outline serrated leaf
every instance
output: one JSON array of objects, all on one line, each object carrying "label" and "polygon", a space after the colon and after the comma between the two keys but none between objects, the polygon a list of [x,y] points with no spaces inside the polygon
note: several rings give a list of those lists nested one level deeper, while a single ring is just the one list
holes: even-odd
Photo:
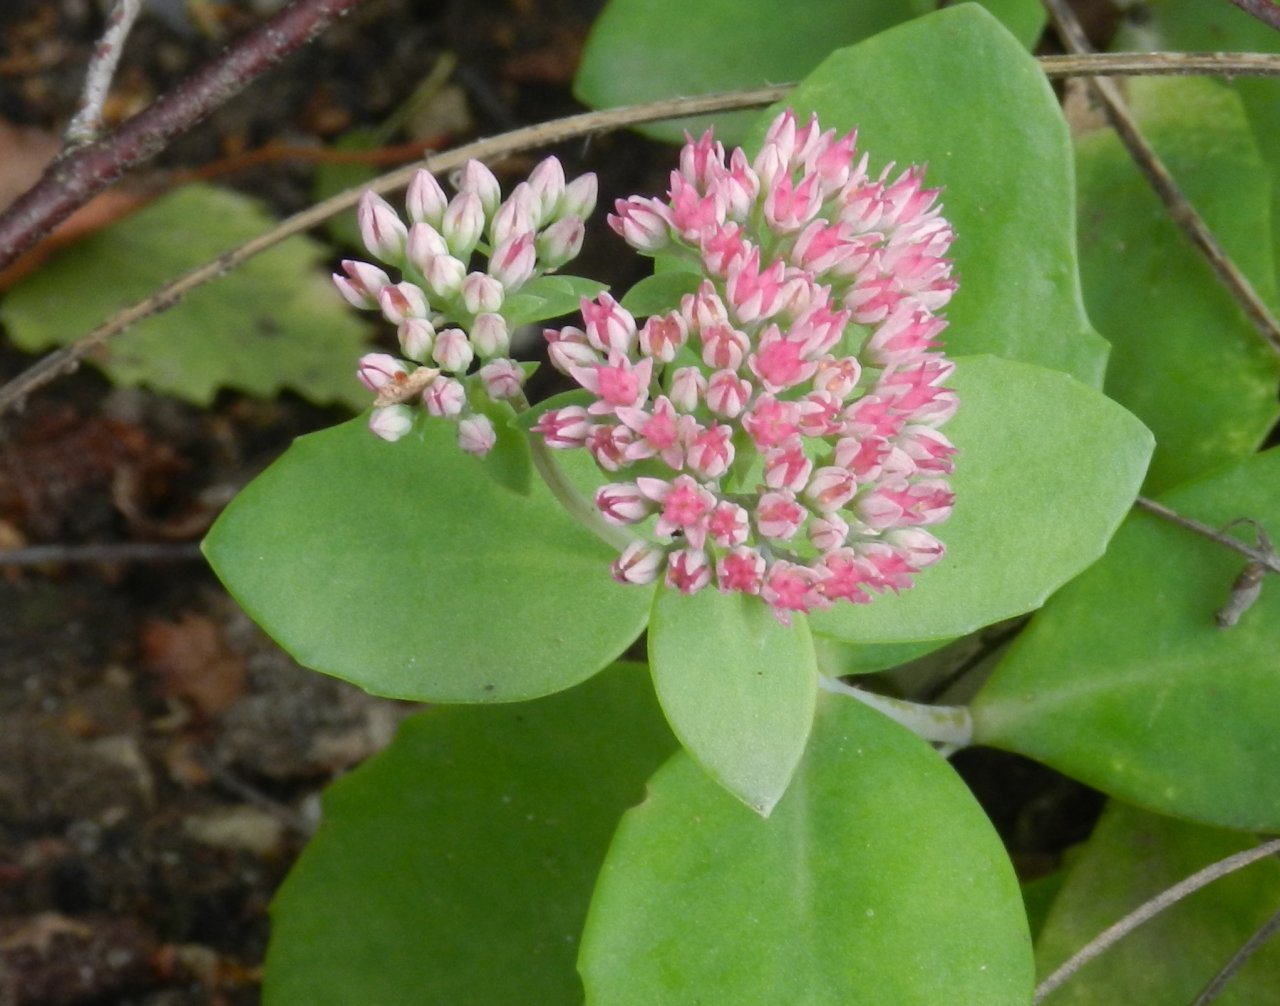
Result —
[{"label": "serrated leaf", "polygon": [[[1124,1002],[1155,1006],[1187,1006],[1280,903],[1280,863],[1268,859],[1214,882],[1146,922],[1108,952],[1088,964],[1045,1000],[1046,1006],[1094,1006]],[[1144,902],[1210,864],[1257,844],[1250,836],[1187,824],[1112,802],[1068,873],[1037,943],[1037,960],[1043,977],[1106,928]],[[1280,945],[1273,941],[1258,952],[1213,1001],[1224,1006],[1258,1006],[1272,1001],[1280,982]]]},{"label": "serrated leaf", "polygon": [[[680,96],[774,84],[801,78],[836,47],[852,44],[930,10],[935,5],[919,0],[811,0],[790,6],[781,18],[776,4],[760,0],[703,0],[695,4],[673,0],[611,0],[594,25],[574,82],[574,94],[586,104],[601,108]],[[1035,0],[986,0],[985,5],[1009,25],[1028,48],[1035,42],[1045,17]],[[657,139],[680,142],[686,129],[697,135],[713,123],[706,117],[644,126],[640,131]],[[713,121],[719,138],[729,144],[739,143],[751,124],[751,113],[718,115]]]},{"label": "serrated leaf", "polygon": [[272,903],[273,932],[266,963],[263,1000],[269,1006],[349,1006],[360,1003],[394,1006],[451,1003],[479,1006],[581,1002],[582,990],[573,962],[592,887],[619,814],[642,796],[644,781],[675,746],[658,712],[642,667],[612,668],[579,688],[532,703],[492,709],[438,708],[405,721],[391,747],[325,792],[323,823]]},{"label": "serrated leaf", "polygon": [[[427,420],[421,434],[389,444],[374,439],[361,419],[301,439],[235,498],[205,539],[205,555],[234,598],[301,664],[346,679],[376,694],[440,702],[512,701],[564,689],[594,674],[627,647],[645,625],[651,593],[614,583],[610,575],[611,550],[570,519],[539,481],[525,497],[496,485],[473,458],[457,449],[453,423]],[[595,471],[584,451],[559,461]]]},{"label": "serrated leaf", "polygon": [[1037,608],[1055,590],[1099,557],[1137,494],[1153,444],[1149,432],[1125,409],[1065,374],[993,357],[962,358],[950,383],[957,391],[961,407],[944,429],[959,450],[951,483],[957,498],[952,516],[935,530],[948,549],[943,560],[918,575],[916,585],[899,595],[882,595],[866,605],[843,605],[809,616],[813,631],[857,643],[901,642],[964,635],[983,626]]},{"label": "serrated leaf", "polygon": [[[1142,511],[1131,516],[1112,542],[1104,559],[1056,595],[1015,642],[974,701],[975,741],[1024,754],[1138,806],[1211,824],[1254,830],[1280,830],[1280,713],[1280,682],[1275,655],[1280,651],[1280,593],[1268,586],[1235,628],[1219,630],[1213,617],[1243,565],[1238,554]],[[1161,497],[1174,510],[1216,526],[1246,515],[1273,529],[1280,526],[1280,449],[1274,449]]]},{"label": "serrated leaf", "polygon": [[638,318],[667,313],[678,308],[684,295],[696,292],[703,279],[702,274],[678,270],[660,272],[639,281],[629,289],[620,302],[621,306]]},{"label": "serrated leaf", "polygon": [[[141,385],[206,406],[221,387],[270,398],[285,388],[320,403],[338,402],[362,409],[369,398],[354,376],[355,363],[364,348],[366,326],[335,291],[329,277],[316,269],[323,249],[309,238],[295,236],[185,297],[179,304],[130,328],[88,359],[118,385]],[[161,198],[125,220],[89,236],[63,252],[9,292],[0,305],[0,318],[18,348],[37,352],[72,342],[121,308],[146,298],[178,275],[269,229],[274,221],[252,200],[234,192],[191,184]]]},{"label": "serrated leaf", "polygon": [[578,312],[582,298],[591,299],[608,289],[607,285],[582,277],[554,275],[546,275],[531,279],[505,300],[501,312],[511,328]]},{"label": "serrated leaf", "polygon": [[1085,316],[1081,298],[1075,241],[1075,189],[1068,132],[1057,99],[1037,63],[993,17],[971,3],[926,16],[830,56],[783,101],[801,117],[816,111],[824,127],[845,130],[858,127],[859,148],[870,155],[873,174],[889,161],[927,165],[926,184],[943,189],[944,213],[959,235],[951,251],[960,285],[947,309],[950,325],[943,337],[952,354],[990,353],[1064,371],[1095,387],[1100,386],[1108,350]]},{"label": "serrated leaf", "polygon": [[814,650],[804,618],[796,618],[790,627],[780,625],[760,598],[705,590],[691,596],[660,587],[651,613],[648,647],[655,688],[668,721],[686,749],[717,782],[763,816],[768,816],[787,786],[804,751],[812,722],[817,684]]},{"label": "serrated leaf", "polygon": [[678,754],[653,778],[647,802],[625,814],[602,870],[584,932],[580,962],[589,1004],[663,1006],[700,1003],[898,1006],[1025,1006],[1031,996],[1031,954],[1021,900],[1011,866],[988,819],[950,767],[922,741],[863,705],[824,693],[819,700],[812,741],[791,787],[767,821],[758,817],[714,784],[685,754]]},{"label": "serrated leaf", "polygon": [[[1110,129],[1085,135],[1077,140],[1083,281],[1090,314],[1114,345],[1105,390],[1148,424],[1158,439],[1147,488],[1155,492],[1255,450],[1280,415],[1275,389],[1280,381],[1280,357],[1269,347],[1176,224]],[[1268,173],[1256,149],[1239,100],[1223,86],[1210,80],[1136,78],[1129,82],[1129,103],[1141,127],[1189,199],[1264,299],[1275,301],[1270,235]]]}]

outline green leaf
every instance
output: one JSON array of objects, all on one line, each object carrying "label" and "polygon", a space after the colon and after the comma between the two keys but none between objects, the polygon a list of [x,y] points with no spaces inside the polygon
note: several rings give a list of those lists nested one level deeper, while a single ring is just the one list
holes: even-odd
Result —
[{"label": "green leaf", "polygon": [[661,272],[643,279],[634,284],[620,302],[621,306],[638,318],[667,313],[679,307],[682,296],[696,292],[703,279],[702,273],[693,273],[680,270]]},{"label": "green leaf", "polygon": [[589,912],[579,963],[590,1003],[610,1006],[791,1003],[878,1006],[1025,1006],[1031,996],[1032,960],[1022,903],[1011,866],[987,817],[946,762],[910,733],[856,702],[824,693],[819,700],[813,738],[790,790],[765,821],[716,786],[685,754],[677,754],[653,779],[647,801],[625,815],[606,859]]},{"label": "green leaf", "polygon": [[[574,84],[575,95],[586,104],[599,108],[791,81],[802,77],[837,47],[854,43],[932,9],[932,0],[812,0],[788,6],[782,17],[776,4],[760,0],[701,0],[693,5],[679,0],[611,0],[593,26]],[[697,135],[714,122],[718,137],[728,144],[739,143],[751,122],[750,112],[642,126],[642,132],[655,138],[679,143],[686,128]],[[986,0],[986,5],[1018,34],[1027,48],[1036,40],[1044,23],[1044,14],[1035,0]]]},{"label": "green leaf", "polygon": [[484,414],[492,421],[496,437],[494,446],[488,454],[478,460],[479,465],[497,484],[522,495],[527,495],[531,490],[533,471],[527,434],[515,426],[517,416],[509,402],[491,400],[487,394],[475,394],[470,403],[475,410]]},{"label": "green leaf", "polygon": [[577,689],[532,703],[491,709],[439,708],[406,720],[390,748],[326,791],[322,824],[272,904],[273,933],[266,964],[264,999],[267,1006],[417,1006],[428,1002],[496,1006],[581,1003],[582,989],[573,963],[593,884],[620,813],[643,796],[644,780],[674,748],[640,667],[610,669]]},{"label": "green leaf", "polygon": [[962,358],[951,382],[962,404],[944,430],[959,449],[952,484],[957,498],[953,515],[935,531],[948,548],[942,562],[918,575],[916,585],[898,596],[884,595],[863,606],[841,605],[810,617],[814,631],[861,644],[935,639],[966,634],[983,626],[1037,608],[1055,590],[1098,558],[1134,499],[1153,446],[1149,432],[1120,406],[1065,374],[993,357]]},{"label": "green leaf", "polygon": [[[1269,347],[1212,272],[1203,255],[1188,242],[1110,128],[1085,135],[1077,142],[1083,280],[1089,312],[1113,343],[1105,390],[1150,425],[1158,440],[1147,487],[1155,492],[1230,460],[1252,454],[1280,415],[1275,389],[1280,378],[1280,357]],[[1141,126],[1185,193],[1263,298],[1275,302],[1274,267],[1270,246],[1268,173],[1255,146],[1238,97],[1210,80],[1136,78],[1129,82],[1129,102]]]},{"label": "green leaf", "polygon": [[[456,448],[453,423],[426,420],[422,434],[390,444],[376,440],[359,420],[300,439],[231,503],[204,541],[205,555],[234,598],[301,664],[346,679],[376,694],[441,702],[511,701],[564,689],[594,674],[629,645],[645,625],[650,592],[613,583],[609,572],[613,552],[571,520],[540,482],[526,498],[497,486],[474,459]],[[562,461],[594,468],[583,451]]]},{"label": "green leaf", "polygon": [[[1280,903],[1280,864],[1271,859],[1214,882],[1148,921],[1111,950],[1089,964],[1045,1000],[1047,1006],[1096,1006],[1114,1003],[1140,1003],[1144,1006],[1186,1006]],[[1112,803],[1068,874],[1038,941],[1037,958],[1041,975],[1046,975],[1104,929],[1152,897],[1212,863],[1257,844],[1250,836],[1184,823]],[[1254,1006],[1273,1001],[1280,984],[1280,945],[1273,940],[1242,968],[1215,1003],[1225,1006]]]},{"label": "green leaf", "polygon": [[1101,386],[1107,347],[1090,325],[1082,306],[1075,242],[1075,191],[1069,135],[1055,96],[1037,63],[991,15],[968,3],[913,21],[826,59],[783,103],[802,117],[816,111],[825,127],[843,130],[858,127],[859,148],[871,154],[873,174],[888,161],[927,165],[927,184],[942,187],[945,212],[959,236],[951,250],[960,286],[947,310],[950,326],[944,337],[952,354],[990,353],[1065,371],[1092,385]]},{"label": "green leaf", "polygon": [[544,275],[530,280],[504,302],[501,312],[511,328],[578,312],[582,298],[591,299],[608,289],[607,285],[583,277],[554,275]]},{"label": "green leaf", "polygon": [[[974,701],[975,741],[1025,754],[1100,789],[1145,808],[1223,826],[1257,830],[1280,830],[1280,731],[1277,727],[1280,693],[1276,656],[1280,649],[1280,591],[1265,588],[1255,606],[1227,631],[1216,627],[1214,615],[1244,563],[1236,553],[1146,513],[1134,513],[1114,539],[1104,559],[1056,595],[1017,640]],[[1274,449],[1162,497],[1175,510],[1216,526],[1246,515],[1273,529],[1280,527],[1280,449]]]},{"label": "green leaf", "polygon": [[[141,385],[206,406],[223,386],[267,398],[287,388],[317,403],[339,402],[363,409],[370,397],[354,377],[356,362],[365,347],[365,325],[337,293],[328,277],[315,269],[324,251],[310,238],[294,237],[190,294],[172,309],[136,324],[89,358],[117,385]],[[123,221],[81,240],[10,291],[0,305],[0,318],[16,346],[31,353],[73,342],[121,308],[138,302],[184,272],[269,229],[274,222],[254,201],[233,192],[192,184],[163,197]]]},{"label": "green leaf", "polygon": [[687,750],[717,782],[763,816],[768,816],[788,785],[806,746],[818,687],[813,645],[804,618],[796,618],[790,627],[780,625],[760,598],[705,590],[689,597],[671,589],[658,589],[651,616],[648,647],[655,688],[670,725]]}]

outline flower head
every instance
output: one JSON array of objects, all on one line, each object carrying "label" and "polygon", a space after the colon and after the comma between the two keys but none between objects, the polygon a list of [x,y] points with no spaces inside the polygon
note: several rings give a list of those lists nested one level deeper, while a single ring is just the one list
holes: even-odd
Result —
[{"label": "flower head", "polygon": [[[596,494],[596,505],[611,524],[632,524],[654,514],[653,540],[632,544],[614,565],[614,577],[626,583],[664,582],[687,594],[706,587],[761,596],[780,621],[842,601],[865,604],[875,593],[909,587],[914,573],[939,560],[944,546],[926,530],[949,516],[954,448],[937,428],[956,410],[955,394],[944,385],[953,368],[937,349],[945,321],[938,313],[956,288],[946,254],[954,236],[919,168],[872,177],[851,133],[842,137],[786,112],[774,119],[758,156],[725,151],[709,132],[685,145],[665,200],[637,196],[617,203],[609,224],[638,252],[682,255],[705,279],[674,311],[637,320],[606,295],[583,304],[584,327],[546,331],[552,361],[596,398],[588,405],[547,413],[533,429],[556,448],[587,447],[602,469],[632,480],[612,482]],[[559,191],[552,176],[542,182],[545,192]]]}]

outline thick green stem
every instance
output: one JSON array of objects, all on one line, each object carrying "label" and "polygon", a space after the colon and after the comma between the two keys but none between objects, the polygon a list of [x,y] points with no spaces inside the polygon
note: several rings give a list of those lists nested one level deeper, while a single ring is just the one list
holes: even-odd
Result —
[{"label": "thick green stem", "polygon": [[972,740],[972,721],[968,706],[933,706],[879,695],[844,683],[820,673],[819,684],[826,691],[853,698],[891,718],[925,740],[943,745],[953,750],[968,746]]},{"label": "thick green stem", "polygon": [[605,521],[591,501],[582,495],[568,479],[544,442],[538,436],[530,436],[529,440],[533,464],[549,490],[575,520],[607,544],[619,552],[638,539],[624,528],[612,525]]}]

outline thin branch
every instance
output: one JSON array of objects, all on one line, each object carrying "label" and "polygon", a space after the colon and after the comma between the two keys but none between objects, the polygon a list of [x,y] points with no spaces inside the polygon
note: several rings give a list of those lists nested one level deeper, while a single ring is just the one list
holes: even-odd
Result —
[{"label": "thin branch", "polygon": [[295,0],[276,15],[243,37],[195,74],[99,142],[80,147],[55,160],[38,183],[0,216],[0,268],[4,267],[61,221],[131,168],[155,155],[175,136],[190,128],[281,60],[314,37],[338,17],[359,6],[362,0]]},{"label": "thin branch", "polygon": [[1280,76],[1280,55],[1272,54],[1211,52],[1199,53],[1164,52],[1150,53],[1088,53],[1059,55],[1045,55],[1037,57],[1042,70],[1049,78],[1115,76],[1179,76],[1202,75],[1230,77],[1239,76]]},{"label": "thin branch", "polygon": [[1268,0],[1230,0],[1234,5],[1274,29],[1280,32],[1280,6]]},{"label": "thin branch", "polygon": [[[1172,218],[1204,256],[1218,278],[1228,290],[1254,326],[1275,352],[1280,353],[1280,324],[1224,250],[1220,243],[1178,187],[1171,174],[1142,134],[1115,83],[1105,78],[1090,80],[1090,87],[1102,103],[1108,119],[1137,165],[1164,203]],[[1091,48],[1077,19],[1065,0],[1043,0],[1067,48],[1078,54],[1090,53]]]},{"label": "thin branch", "polygon": [[188,543],[118,542],[81,545],[39,545],[0,550],[0,568],[15,568],[56,564],[143,563],[195,561],[203,558],[198,545]]},{"label": "thin branch", "polygon": [[1143,904],[1098,935],[1038,985],[1033,1002],[1038,1004],[1069,979],[1086,964],[1102,954],[1120,940],[1158,914],[1216,880],[1280,851],[1280,839],[1274,839],[1260,845],[1225,858],[1205,868],[1167,889]]},{"label": "thin branch", "polygon": [[87,71],[80,104],[65,132],[65,140],[70,147],[78,147],[97,139],[103,128],[103,107],[128,35],[140,10],[140,0],[116,0],[108,19],[107,27],[96,45]]},{"label": "thin branch", "polygon": [[1274,573],[1280,573],[1280,556],[1272,549],[1264,547],[1255,547],[1247,544],[1217,528],[1181,514],[1163,504],[1152,499],[1140,496],[1135,501],[1135,505],[1169,522],[1191,531],[1243,555]]},{"label": "thin branch", "polygon": [[1280,910],[1276,910],[1246,941],[1198,995],[1191,1006],[1207,1006],[1220,996],[1228,984],[1239,971],[1276,932],[1280,930]]}]

